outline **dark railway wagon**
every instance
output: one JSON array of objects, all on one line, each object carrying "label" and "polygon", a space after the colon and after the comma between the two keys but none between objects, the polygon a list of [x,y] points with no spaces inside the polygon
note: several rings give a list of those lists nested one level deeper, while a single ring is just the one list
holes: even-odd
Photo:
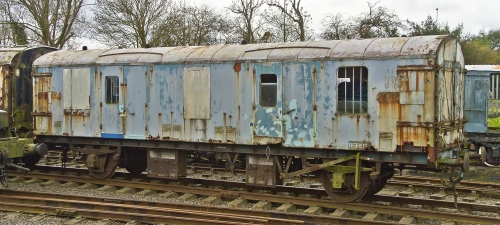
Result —
[{"label": "dark railway wagon", "polygon": [[490,166],[498,166],[500,163],[500,124],[492,124],[488,125],[488,119],[492,119],[500,117],[500,65],[466,65],[467,72],[465,76],[465,106],[464,111],[465,115],[468,120],[465,125],[466,137],[472,144],[474,150],[477,150],[475,156],[479,157],[483,164]]},{"label": "dark railway wagon", "polygon": [[31,115],[33,102],[32,95],[33,88],[31,79],[32,65],[33,61],[40,56],[47,53],[58,49],[47,47],[0,47],[0,179],[4,185],[6,182],[4,169],[9,166],[18,168],[16,164],[30,166],[36,164],[39,160],[47,151],[47,147],[42,144],[34,145],[31,137],[32,119]]},{"label": "dark railway wagon", "polygon": [[281,183],[283,178],[309,173],[315,174],[333,199],[346,202],[358,200],[366,194],[377,193],[393,174],[394,168],[426,170],[438,170],[450,166],[460,166],[467,162],[454,154],[460,152],[465,141],[464,134],[463,96],[464,62],[460,46],[456,40],[446,36],[426,36],[354,40],[344,40],[236,45],[171,47],[132,49],[58,51],[47,54],[35,61],[36,70],[33,75],[34,95],[33,109],[35,141],[46,143],[52,148],[83,153],[86,157],[86,164],[91,174],[99,178],[111,177],[118,165],[134,173],[146,172],[150,176],[174,179],[186,175],[186,162],[198,157],[226,163],[229,170],[241,165],[247,172],[246,184],[272,187]]}]

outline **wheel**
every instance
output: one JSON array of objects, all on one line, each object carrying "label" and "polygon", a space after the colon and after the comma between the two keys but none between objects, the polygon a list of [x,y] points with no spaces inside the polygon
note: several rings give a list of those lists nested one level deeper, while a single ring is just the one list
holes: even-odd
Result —
[{"label": "wheel", "polygon": [[481,161],[483,165],[485,165],[487,158],[487,152],[485,147],[483,146],[482,145],[479,149],[479,153],[481,157]]},{"label": "wheel", "polygon": [[462,166],[463,172],[469,172],[470,168],[470,156],[468,152],[467,151],[464,155],[463,159],[463,163]]},{"label": "wheel", "polygon": [[101,179],[106,179],[112,177],[115,172],[117,165],[117,158],[119,157],[114,157],[114,155],[112,154],[109,154],[105,155],[96,156],[88,155],[87,158],[88,161],[91,158],[95,159],[100,158],[97,160],[104,160],[104,165],[100,165],[103,167],[101,171],[101,168],[92,168],[88,167],[90,174],[96,178]]},{"label": "wheel", "polygon": [[[320,172],[319,179],[328,195],[336,202],[354,202],[360,200],[367,192],[370,186],[369,177],[369,173],[361,173],[360,182],[360,189],[356,190],[354,187],[355,181],[354,181],[355,174],[345,174],[345,181],[341,189],[334,189],[331,181],[333,176],[332,172],[324,171],[324,170]],[[344,185],[347,183],[349,185]]]},{"label": "wheel", "polygon": [[372,196],[381,191],[385,186],[389,178],[389,177],[385,178],[380,178],[378,182],[370,182],[370,185],[365,195],[366,196]]},{"label": "wheel", "polygon": [[384,188],[387,183],[388,180],[393,176],[394,172],[392,171],[393,172],[387,171],[389,172],[382,172],[382,174],[383,176],[374,182],[375,181],[370,181],[370,185],[365,196],[372,196],[379,192]]}]

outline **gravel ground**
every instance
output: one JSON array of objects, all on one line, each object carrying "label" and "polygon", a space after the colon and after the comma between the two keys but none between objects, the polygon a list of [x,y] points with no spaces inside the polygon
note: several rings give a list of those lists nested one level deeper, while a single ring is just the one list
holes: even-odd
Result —
[{"label": "gravel ground", "polygon": [[[24,213],[14,212],[4,212],[0,211],[0,223],[3,225],[58,225],[67,224],[74,218],[67,218],[45,215],[40,219],[41,216],[37,214]],[[122,222],[86,219],[82,219],[77,225],[123,225],[128,223]]]},{"label": "gravel ground", "polygon": [[[193,204],[202,205],[202,197],[191,201],[182,201],[175,198],[169,199],[162,197],[158,194],[144,197],[132,194],[117,194],[113,192],[106,192],[93,189],[65,188],[50,188],[37,184],[11,183],[8,189],[16,190],[20,190],[36,192],[45,192],[49,190],[53,193],[67,194],[72,195],[83,195],[110,198],[139,200],[148,201],[155,201],[184,204]],[[13,212],[0,212],[0,223],[9,225],[12,224],[66,224],[73,218],[64,218],[51,216],[47,216],[37,221],[32,220],[39,215]],[[244,182],[245,175],[232,175],[228,173],[214,174],[209,172],[201,173],[194,173],[189,170],[188,177],[208,179],[224,179],[230,181]],[[312,179],[303,180],[296,178],[284,180],[284,183],[292,183],[297,187],[305,187],[310,188],[311,185],[318,186],[318,182]],[[84,219],[78,225],[92,225],[103,224],[110,225],[127,224],[122,222]],[[486,204],[494,204],[500,201],[494,198],[479,196],[477,203]],[[411,197],[420,198],[430,198],[430,196],[436,192],[426,191],[419,191],[414,193]],[[405,188],[387,186],[383,191],[387,191],[391,192],[398,191],[405,191]],[[494,213],[474,212],[470,214],[485,216],[499,216]],[[439,224],[442,222],[436,221],[421,221],[420,224]],[[229,202],[223,201],[218,207],[228,207]],[[240,208],[251,208],[253,204],[250,203],[240,206]],[[474,171],[484,171],[489,174],[498,175],[487,170],[480,169]],[[445,200],[453,201],[453,195],[447,195]],[[461,195],[457,199],[460,203],[464,197],[470,197]],[[482,179],[487,179],[483,174],[476,176]],[[457,212],[453,209],[439,209],[440,210]],[[304,209],[298,208],[297,213],[303,213]],[[291,193],[281,193],[279,194],[286,195]],[[411,207],[421,208],[421,206],[413,206]],[[271,211],[276,211],[275,206]],[[320,184],[318,188],[323,189]],[[397,217],[394,221],[398,221]]]}]

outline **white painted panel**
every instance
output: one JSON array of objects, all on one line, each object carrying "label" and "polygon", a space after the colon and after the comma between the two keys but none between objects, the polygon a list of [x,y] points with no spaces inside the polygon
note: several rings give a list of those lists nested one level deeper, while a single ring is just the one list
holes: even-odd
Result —
[{"label": "white painted panel", "polygon": [[206,67],[201,68],[184,68],[184,80],[183,84],[184,119],[210,119],[210,69]]},{"label": "white painted panel", "polygon": [[63,103],[64,109],[71,109],[72,105],[71,103],[72,101],[72,85],[73,87],[72,80],[71,69],[64,69],[63,72]]},{"label": "white painted panel", "polygon": [[408,75],[409,89],[408,91],[418,91],[417,89],[417,85],[418,75],[416,71],[409,71]]},{"label": "white painted panel", "polygon": [[409,90],[407,91],[423,91],[424,87],[424,75],[425,75],[423,71],[409,71],[408,74]]},{"label": "white painted panel", "polygon": [[89,99],[90,95],[90,68],[82,68],[78,69],[72,69],[72,86],[71,90],[72,102],[72,109],[90,109],[90,103]]},{"label": "white painted panel", "polygon": [[406,105],[407,104],[418,105],[422,105],[425,103],[424,92],[415,92],[412,91],[408,92],[400,92],[400,104]]}]

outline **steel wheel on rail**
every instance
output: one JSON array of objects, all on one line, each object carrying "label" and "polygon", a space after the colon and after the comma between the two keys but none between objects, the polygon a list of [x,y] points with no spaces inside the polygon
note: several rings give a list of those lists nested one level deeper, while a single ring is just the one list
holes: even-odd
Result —
[{"label": "steel wheel on rail", "polygon": [[484,166],[486,164],[487,158],[487,151],[485,147],[483,146],[482,145],[479,149],[479,153],[481,157],[481,162]]},{"label": "steel wheel on rail", "polygon": [[379,192],[384,188],[387,183],[387,182],[394,174],[394,170],[390,169],[391,170],[382,170],[381,175],[382,173],[381,177],[376,180],[370,180],[370,186],[369,186],[366,194],[364,195],[367,196],[372,196]]},{"label": "steel wheel on rail", "polygon": [[86,154],[86,162],[88,170],[93,177],[100,179],[105,179],[109,178],[114,175],[118,162],[120,155],[121,150],[116,150],[116,152],[114,153],[98,155],[90,154]]},{"label": "steel wheel on rail", "polygon": [[[327,193],[334,201],[339,202],[354,202],[359,200],[363,198],[367,192],[370,186],[369,177],[369,173],[364,172],[360,174],[360,189],[356,190],[354,187],[354,180],[355,174],[346,174],[345,177],[346,183],[345,181],[341,189],[337,189],[333,188],[332,181],[333,173],[327,171],[321,170],[319,176],[319,180],[323,185],[324,188]],[[344,185],[347,183],[349,185]]]}]

